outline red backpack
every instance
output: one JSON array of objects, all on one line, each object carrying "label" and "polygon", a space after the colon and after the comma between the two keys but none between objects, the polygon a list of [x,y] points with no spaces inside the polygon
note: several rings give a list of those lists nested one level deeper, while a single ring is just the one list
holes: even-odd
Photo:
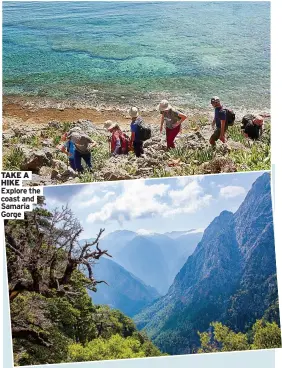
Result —
[{"label": "red backpack", "polygon": [[130,145],[130,138],[124,133],[120,131],[119,130],[118,135],[116,131],[112,136],[111,143],[111,152],[114,152],[116,145],[116,141],[118,136],[121,142],[121,150],[120,154],[128,154]]},{"label": "red backpack", "polygon": [[121,148],[122,154],[128,154],[130,145],[130,139],[125,133],[121,132],[120,136],[121,142]]}]

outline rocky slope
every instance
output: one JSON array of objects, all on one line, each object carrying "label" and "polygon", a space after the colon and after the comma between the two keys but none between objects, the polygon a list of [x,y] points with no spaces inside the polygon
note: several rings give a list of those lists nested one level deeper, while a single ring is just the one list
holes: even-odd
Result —
[{"label": "rocky slope", "polygon": [[257,179],[247,196],[236,213],[224,211],[216,218],[212,222],[205,231],[202,239],[194,252],[177,275],[167,294],[136,316],[135,321],[140,329],[144,328],[162,350],[171,354],[192,353],[199,345],[199,341],[197,331],[206,331],[209,327],[209,323],[213,321],[221,321],[234,329],[243,331],[257,319],[261,318],[266,310],[277,300],[276,270],[271,199],[270,192],[270,179],[269,174],[265,173]]},{"label": "rocky slope", "polygon": [[[207,118],[193,120],[192,116],[188,121],[183,124],[183,132],[177,137],[176,150],[166,151],[165,136],[160,134],[158,124],[152,124],[152,138],[144,143],[145,153],[144,157],[136,158],[132,152],[127,156],[109,157],[108,133],[104,128],[103,124],[95,124],[89,120],[80,120],[68,123],[64,123],[57,121],[51,121],[45,124],[27,124],[12,122],[6,123],[3,135],[3,165],[5,170],[32,170],[34,185],[41,185],[112,180],[121,180],[152,177],[228,172],[262,169],[269,169],[270,165],[269,136],[269,124],[261,142],[253,144],[241,136],[239,124],[229,129],[229,137],[227,145],[218,142],[216,150],[210,149],[209,138],[212,132]],[[86,172],[79,176],[67,165],[66,155],[60,152],[57,147],[63,133],[69,130],[72,126],[79,126],[98,143],[92,154],[93,173]],[[130,135],[129,124],[121,126],[126,133]]]}]

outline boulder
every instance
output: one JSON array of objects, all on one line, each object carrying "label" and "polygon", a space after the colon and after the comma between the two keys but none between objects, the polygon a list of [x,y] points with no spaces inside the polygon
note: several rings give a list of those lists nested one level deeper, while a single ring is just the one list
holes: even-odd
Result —
[{"label": "boulder", "polygon": [[109,170],[105,170],[103,173],[104,180],[112,181],[119,180],[125,180],[132,179],[133,177],[127,173],[127,171],[121,168],[117,168],[119,169],[114,169],[113,171]]},{"label": "boulder", "polygon": [[25,171],[29,171],[29,170],[35,173],[38,173],[40,168],[43,166],[48,166],[50,165],[50,161],[43,150],[32,150],[26,147],[20,147],[21,150],[23,154],[23,162],[21,165],[20,169]]}]

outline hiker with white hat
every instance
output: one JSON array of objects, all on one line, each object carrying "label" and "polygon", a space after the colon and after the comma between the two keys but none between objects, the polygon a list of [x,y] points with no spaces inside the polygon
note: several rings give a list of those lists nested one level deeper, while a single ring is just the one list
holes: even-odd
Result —
[{"label": "hiker with white hat", "polygon": [[137,107],[131,107],[128,112],[132,120],[130,125],[131,135],[131,147],[133,147],[136,157],[139,157],[144,154],[143,144],[143,140],[140,139],[140,125],[142,124],[143,120],[141,116],[139,116],[139,111]]},{"label": "hiker with white hat", "polygon": [[165,124],[166,131],[167,149],[175,148],[175,144],[174,141],[178,133],[180,132],[182,123],[187,117],[186,115],[172,107],[167,100],[162,100],[159,105],[158,108],[162,116],[161,119],[160,132],[162,133],[164,122]]},{"label": "hiker with white hat", "polygon": [[129,149],[130,141],[129,137],[124,133],[122,132],[120,127],[118,123],[117,122],[113,122],[108,126],[107,130],[111,133],[110,148],[111,155],[115,156],[118,155],[123,154],[127,154]]},{"label": "hiker with white hat", "polygon": [[81,162],[82,158],[85,162],[87,166],[90,171],[92,170],[91,157],[91,150],[96,144],[87,134],[83,133],[80,127],[74,127],[68,132],[66,138],[73,143],[75,148],[74,153],[74,161],[75,169],[81,174],[84,170]]}]

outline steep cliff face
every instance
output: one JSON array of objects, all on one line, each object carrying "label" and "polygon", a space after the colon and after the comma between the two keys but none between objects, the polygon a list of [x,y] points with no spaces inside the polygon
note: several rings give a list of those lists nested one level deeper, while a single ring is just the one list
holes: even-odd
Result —
[{"label": "steep cliff face", "polygon": [[246,322],[251,325],[258,318],[262,317],[266,309],[276,302],[278,293],[277,288],[275,252],[271,195],[270,178],[269,174],[265,173],[254,183],[246,198],[235,214],[234,218],[236,237],[241,254],[243,267],[239,285],[234,295],[230,298],[228,311],[224,317],[235,329],[244,330]]},{"label": "steep cliff face", "polygon": [[188,259],[176,277],[167,294],[151,306],[140,313],[135,319],[139,328],[145,328],[158,346],[164,351],[173,354],[191,353],[199,344],[197,332],[208,329],[210,321],[221,321],[236,329],[244,330],[258,318],[262,317],[266,309],[274,303],[277,297],[275,255],[269,174],[263,174],[253,185],[247,196],[238,210],[235,214],[225,211],[215,218],[205,231],[202,239],[194,252]]}]

